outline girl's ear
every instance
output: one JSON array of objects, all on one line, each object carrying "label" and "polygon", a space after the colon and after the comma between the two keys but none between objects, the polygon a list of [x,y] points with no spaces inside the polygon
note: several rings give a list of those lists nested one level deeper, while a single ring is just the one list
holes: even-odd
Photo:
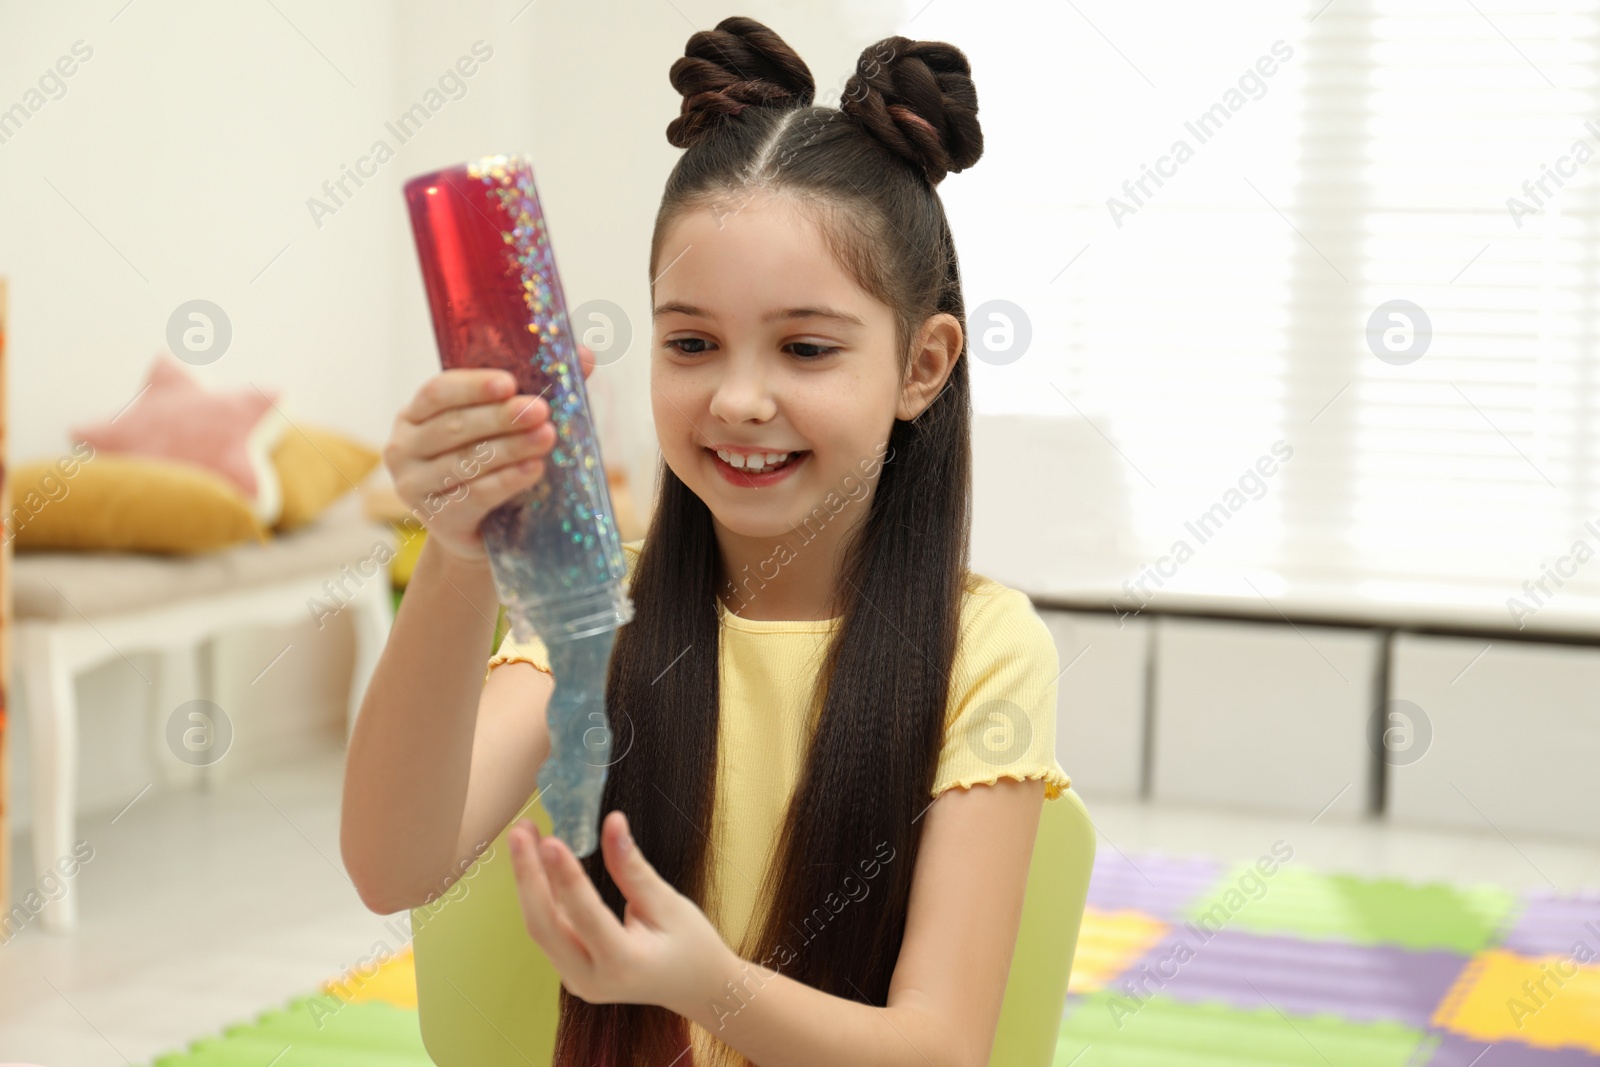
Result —
[{"label": "girl's ear", "polygon": [[896,411],[896,418],[904,420],[915,419],[941,392],[962,351],[964,339],[961,324],[952,314],[942,312],[929,317],[919,332]]}]

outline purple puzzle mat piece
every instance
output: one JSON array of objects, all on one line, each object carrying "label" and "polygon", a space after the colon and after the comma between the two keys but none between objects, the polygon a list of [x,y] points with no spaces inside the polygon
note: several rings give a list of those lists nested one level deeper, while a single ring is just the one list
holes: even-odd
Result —
[{"label": "purple puzzle mat piece", "polygon": [[1135,909],[1164,920],[1175,919],[1185,906],[1213,887],[1222,872],[1222,866],[1215,860],[1205,857],[1176,857],[1157,854],[1126,855],[1111,847],[1097,848],[1087,899],[1088,906],[1107,911]]},{"label": "purple puzzle mat piece", "polygon": [[1141,1000],[1151,993],[1190,1003],[1219,1002],[1246,1011],[1270,1006],[1288,1015],[1330,1014],[1348,1022],[1394,1021],[1422,1029],[1469,960],[1465,955],[1439,950],[1420,951],[1388,946],[1368,946],[1221,930],[1210,932],[1186,922],[1174,927],[1166,937],[1106,989],[1127,996],[1131,987]]},{"label": "purple puzzle mat piece", "polygon": [[1515,1042],[1505,1042],[1489,1045],[1454,1034],[1441,1034],[1441,1043],[1430,1059],[1417,1061],[1416,1067],[1600,1067],[1600,1056],[1578,1049],[1550,1050],[1538,1049]]},{"label": "purple puzzle mat piece", "polygon": [[1527,893],[1525,907],[1501,947],[1527,956],[1568,955],[1579,941],[1591,944],[1600,943],[1600,893],[1577,896],[1559,896],[1547,891]]}]

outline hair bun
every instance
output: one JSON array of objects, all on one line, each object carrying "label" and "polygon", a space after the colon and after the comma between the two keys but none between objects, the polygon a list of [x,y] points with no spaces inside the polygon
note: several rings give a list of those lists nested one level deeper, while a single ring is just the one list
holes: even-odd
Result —
[{"label": "hair bun", "polygon": [[975,163],[982,154],[983,138],[977,119],[977,96],[965,54],[951,44],[890,36],[862,51],[855,74],[847,81],[839,109],[855,116],[872,134],[897,153],[923,169],[931,183],[937,185],[948,172],[959,172]]},{"label": "hair bun", "polygon": [[726,116],[737,116],[746,106],[791,107],[810,105],[814,94],[814,80],[807,66],[779,35],[755,19],[735,15],[722,20],[714,30],[696,32],[688,39],[684,55],[669,68],[670,83],[683,95],[680,115],[669,123],[666,133],[670,144],[687,149]]}]

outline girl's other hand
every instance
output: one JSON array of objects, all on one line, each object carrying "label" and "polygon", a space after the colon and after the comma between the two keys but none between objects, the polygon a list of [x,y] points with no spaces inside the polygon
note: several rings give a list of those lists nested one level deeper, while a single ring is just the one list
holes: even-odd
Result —
[{"label": "girl's other hand", "polygon": [[[430,538],[458,559],[477,563],[487,559],[479,528],[486,514],[516,494],[538,483],[544,477],[546,457],[557,439],[546,399],[518,394],[512,373],[496,369],[457,368],[444,370],[427,380],[397,417],[381,454],[400,498],[423,523]],[[594,368],[594,353],[585,345],[576,346],[583,378],[588,379]]]},{"label": "girl's other hand", "polygon": [[600,846],[607,869],[626,900],[625,919],[619,923],[573,852],[559,838],[543,838],[529,819],[520,820],[507,833],[526,928],[554,965],[568,991],[590,1003],[629,1003],[658,1005],[685,1015],[701,1006],[707,998],[722,996],[723,986],[745,967],[701,909],[657,873],[629,835],[625,814],[614,810],[602,821]]}]

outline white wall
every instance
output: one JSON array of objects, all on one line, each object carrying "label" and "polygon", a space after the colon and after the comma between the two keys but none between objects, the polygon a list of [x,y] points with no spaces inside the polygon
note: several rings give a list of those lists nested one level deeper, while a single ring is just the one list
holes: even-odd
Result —
[{"label": "white wall", "polygon": [[[634,322],[634,346],[622,360],[597,372],[590,389],[608,460],[630,467],[636,508],[644,514],[652,492],[656,450],[648,400],[647,252],[663,181],[678,155],[663,132],[681,102],[666,75],[690,34],[734,13],[721,6],[687,2],[469,2],[437,5],[292,0],[228,5],[142,0],[44,4],[0,1],[0,109],[11,107],[80,39],[93,53],[0,149],[0,272],[10,279],[9,459],[18,463],[64,451],[70,424],[111,416],[135,395],[177,305],[198,297],[218,303],[233,322],[233,344],[220,360],[193,370],[210,388],[280,388],[289,419],[334,428],[379,444],[398,410],[438,364],[400,188],[409,176],[487,153],[521,151],[533,157],[570,305],[604,297],[624,307]],[[900,0],[762,0],[737,7],[783,34],[814,69],[820,99],[835,101],[862,48],[896,30]],[[82,680],[86,805],[119,805],[147,780],[126,759],[147,687],[120,659]],[[313,638],[309,629],[297,644],[307,658],[258,700],[298,721],[338,730],[348,641]],[[494,55],[403,145],[384,129],[480,39]],[[319,226],[306,203],[382,137],[396,155]],[[227,645],[232,662],[265,665],[296,632],[242,634]]]},{"label": "white wall", "polygon": [[[397,409],[438,366],[399,186],[413,174],[490,152],[521,151],[533,156],[571,304],[603,296],[634,315],[636,347],[594,386],[609,450],[645,474],[653,463],[644,343],[648,236],[665,176],[678,155],[663,134],[680,103],[666,76],[689,34],[728,13],[691,4],[470,2],[438,8],[365,2],[325,5],[286,0],[275,5],[109,3],[0,6],[0,108],[13,104],[79,39],[94,53],[0,150],[0,270],[11,278],[11,457],[22,461],[65,449],[68,424],[113,414],[134,395],[175,306],[199,296],[221,304],[235,327],[231,351],[195,373],[213,387],[283,388],[285,413],[382,442]],[[821,93],[841,87],[861,47],[894,30],[900,3],[769,2],[739,8],[782,32],[814,68]],[[402,145],[384,129],[480,39],[494,54],[417,135]],[[306,204],[381,137],[397,147],[395,157],[319,226]]]}]

